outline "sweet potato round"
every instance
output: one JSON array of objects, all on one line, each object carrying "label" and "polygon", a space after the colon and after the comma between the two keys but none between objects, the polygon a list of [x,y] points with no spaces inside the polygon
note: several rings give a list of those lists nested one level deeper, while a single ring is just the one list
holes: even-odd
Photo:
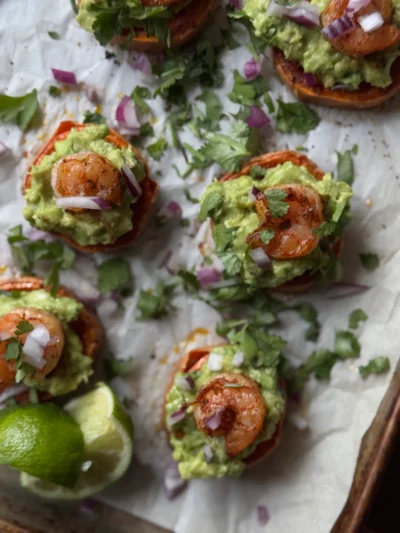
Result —
[{"label": "sweet potato round", "polygon": [[282,81],[298,99],[304,102],[325,106],[349,109],[367,109],[376,107],[382,104],[391,98],[400,88],[400,58],[396,59],[391,68],[391,73],[393,82],[388,88],[382,88],[374,87],[366,83],[361,84],[358,90],[354,91],[349,91],[342,89],[329,89],[323,86],[320,82],[316,81],[315,86],[311,87],[307,84],[304,71],[300,64],[286,60],[282,51],[275,48],[273,51],[273,62],[278,75]]},{"label": "sweet potato round", "polygon": [[[158,194],[158,184],[151,179],[149,169],[147,164],[138,150],[132,146],[132,148],[139,160],[143,163],[145,170],[145,178],[141,181],[142,194],[132,209],[132,222],[133,226],[131,230],[118,238],[115,242],[108,244],[89,245],[85,246],[81,245],[73,240],[70,236],[55,232],[50,232],[55,236],[77,250],[88,253],[111,251],[131,245],[146,225],[151,212],[152,206]],[[34,160],[33,165],[38,165],[46,155],[51,154],[54,150],[55,142],[65,139],[68,135],[72,128],[81,130],[85,128],[91,124],[82,124],[69,121],[65,121],[60,124],[58,128]],[[119,147],[126,147],[130,144],[115,131],[111,130],[105,140]],[[25,178],[24,187],[24,192],[31,187],[31,175],[29,171]]]}]

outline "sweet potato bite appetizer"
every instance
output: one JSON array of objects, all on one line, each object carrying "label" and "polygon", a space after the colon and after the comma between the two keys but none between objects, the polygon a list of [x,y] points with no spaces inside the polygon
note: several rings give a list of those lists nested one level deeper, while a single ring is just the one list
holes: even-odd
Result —
[{"label": "sweet potato bite appetizer", "polygon": [[283,382],[279,380],[276,368],[264,365],[262,360],[255,361],[241,352],[239,345],[227,345],[205,347],[192,350],[181,359],[173,373],[165,398],[165,423],[174,458],[178,463],[180,474],[184,479],[210,477],[240,476],[244,469],[270,454],[279,445],[285,410],[285,398]]},{"label": "sweet potato bite appetizer", "polygon": [[322,105],[347,108],[367,108],[374,107],[386,101],[400,89],[400,61],[399,56],[400,28],[400,3],[396,0],[323,0],[301,1],[288,5],[283,5],[275,0],[245,0],[245,12],[253,22],[257,35],[263,35],[273,48],[273,59],[276,70],[282,80],[300,100]]},{"label": "sweet potato bite appetizer", "polygon": [[194,39],[205,26],[207,22],[220,4],[220,0],[138,0],[131,2],[124,0],[115,1],[111,7],[106,0],[78,0],[78,10],[77,20],[83,28],[94,34],[101,44],[105,45],[110,41],[115,44],[120,44],[128,42],[128,48],[145,52],[156,52],[171,48],[177,48]]},{"label": "sweet potato bite appetizer", "polygon": [[103,338],[103,329],[95,313],[79,301],[68,289],[60,288],[54,296],[50,293],[43,280],[33,277],[22,278],[0,281],[0,403],[11,397],[24,402],[27,398],[27,394],[19,391],[33,386],[45,398],[67,394],[77,389],[80,384],[87,382],[93,372],[92,368],[94,359],[98,354]]},{"label": "sweet potato bite appetizer", "polygon": [[150,178],[148,166],[139,152],[123,138],[105,125],[86,125],[67,121],[61,124],[36,158],[25,179],[24,190],[27,204],[24,210],[24,215],[31,225],[41,230],[49,232],[73,247],[84,252],[103,252],[129,246],[145,226],[158,191],[158,185]]},{"label": "sweet potato bite appetizer", "polygon": [[349,218],[349,201],[352,195],[352,188],[346,183],[334,181],[330,174],[326,174],[304,155],[291,151],[282,151],[259,156],[249,161],[240,172],[227,174],[220,180],[209,185],[201,201],[200,221],[210,217],[212,221],[215,252],[223,266],[220,283],[210,284],[209,288],[218,290],[216,296],[220,299],[234,300],[244,298],[262,288],[279,288],[284,290],[297,291],[306,289],[317,279],[336,279],[338,272],[338,255],[340,251],[343,229]]}]

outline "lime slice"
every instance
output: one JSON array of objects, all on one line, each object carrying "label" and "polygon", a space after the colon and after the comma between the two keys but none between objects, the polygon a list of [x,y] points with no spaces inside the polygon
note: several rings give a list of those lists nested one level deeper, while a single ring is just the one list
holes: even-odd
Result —
[{"label": "lime slice", "polygon": [[68,487],[73,487],[77,481],[84,458],[84,442],[82,433],[78,425],[71,416],[56,405],[49,404],[41,405],[23,405],[7,408],[1,411],[0,422],[0,463],[9,465],[38,478]]},{"label": "lime slice", "polygon": [[95,390],[82,397],[73,400],[66,405],[65,409],[79,425],[83,433],[85,446],[85,460],[77,483],[73,489],[69,489],[49,483],[23,473],[21,475],[21,486],[45,498],[51,499],[70,500],[82,499],[97,493],[117,480],[125,473],[131,461],[133,450],[133,425],[131,419],[122,406],[119,400],[107,385],[100,383]]}]

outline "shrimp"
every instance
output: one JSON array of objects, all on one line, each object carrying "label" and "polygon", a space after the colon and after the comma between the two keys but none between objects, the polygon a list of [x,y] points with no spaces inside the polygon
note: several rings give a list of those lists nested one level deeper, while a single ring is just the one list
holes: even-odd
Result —
[{"label": "shrimp", "polygon": [[[367,33],[358,25],[347,33],[337,38],[330,41],[333,47],[345,55],[356,57],[364,56],[376,52],[384,50],[399,42],[400,38],[400,32],[396,25],[392,24],[393,11],[392,0],[371,0],[369,4],[358,11],[354,16],[356,23],[359,17],[378,11],[384,20],[384,24],[379,28],[373,31]],[[321,20],[324,27],[343,16],[349,3],[349,0],[330,0],[330,1],[321,16]]]},{"label": "shrimp", "polygon": [[75,154],[66,156],[57,162],[52,170],[51,183],[57,197],[91,196],[102,198],[116,205],[121,205],[122,199],[122,192],[120,171],[112,165],[108,159],[94,152],[82,152]]},{"label": "shrimp", "polygon": [[[301,257],[306,255],[316,248],[319,242],[319,237],[313,233],[313,229],[319,227],[324,222],[323,203],[318,193],[311,188],[298,184],[292,184],[272,187],[267,190],[279,189],[287,193],[285,201],[289,206],[287,213],[283,217],[275,218],[271,215],[266,197],[262,192],[257,194],[255,205],[262,225],[253,233],[248,236],[247,241],[252,248],[263,248],[267,255],[275,259],[291,259]],[[259,233],[266,230],[273,230],[274,235],[268,244],[264,244]]]},{"label": "shrimp", "polygon": [[[8,333],[10,337],[16,336],[16,330],[20,321],[27,321],[34,327],[40,325],[44,325],[50,333],[50,341],[44,351],[45,366],[41,370],[37,370],[34,375],[36,379],[47,375],[56,367],[62,355],[65,341],[64,330],[59,320],[52,314],[45,311],[34,308],[23,308],[15,309],[0,318],[0,330],[3,339]],[[7,340],[0,341],[0,391],[7,386],[15,383],[16,367],[14,360],[5,360],[4,357],[7,346]],[[18,336],[19,341],[23,346],[29,333],[26,333]]]},{"label": "shrimp", "polygon": [[[212,436],[223,436],[225,440],[225,447],[228,456],[234,457],[250,446],[262,429],[266,415],[266,406],[257,383],[250,378],[239,374],[224,373],[213,379],[201,389],[194,402],[194,417],[199,430]],[[216,429],[210,429],[207,422],[214,417],[221,421]]]}]

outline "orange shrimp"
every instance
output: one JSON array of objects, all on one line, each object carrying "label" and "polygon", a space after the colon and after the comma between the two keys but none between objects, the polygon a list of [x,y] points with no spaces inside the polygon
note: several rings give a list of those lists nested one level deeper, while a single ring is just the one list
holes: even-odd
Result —
[{"label": "orange shrimp", "polygon": [[[65,341],[64,332],[63,328],[59,320],[52,314],[45,311],[34,308],[18,308],[0,317],[0,331],[4,337],[7,333],[13,338],[16,334],[16,330],[20,321],[27,321],[34,327],[41,325],[45,326],[49,332],[50,336],[50,341],[44,351],[45,366],[41,370],[37,370],[34,375],[37,378],[43,377],[51,372],[57,365],[62,355]],[[0,391],[15,382],[16,370],[15,360],[4,360],[4,356],[7,348],[7,340],[0,341]],[[26,333],[18,336],[19,341],[23,346],[29,333]]]},{"label": "orange shrimp", "polygon": [[[194,402],[194,417],[199,430],[213,436],[223,436],[225,440],[225,446],[228,456],[234,457],[251,445],[262,429],[266,415],[266,406],[257,383],[245,375],[224,373],[208,382],[200,391]],[[208,422],[213,416],[220,417],[220,422],[214,431],[208,426]]]},{"label": "orange shrimp", "polygon": [[[269,188],[268,190],[279,189],[287,193],[285,200],[289,207],[287,212],[283,217],[275,218],[271,215],[265,195],[258,192],[255,204],[262,225],[253,233],[248,236],[247,241],[252,248],[263,248],[267,255],[275,259],[291,259],[301,257],[306,255],[316,248],[320,238],[313,233],[313,229],[319,227],[324,221],[322,200],[318,193],[311,188],[298,184],[282,185]],[[273,230],[274,236],[267,245],[261,240],[260,233],[265,230]]]},{"label": "orange shrimp", "polygon": [[[367,33],[358,25],[347,33],[337,38],[330,40],[332,46],[345,55],[356,57],[364,56],[387,49],[400,41],[400,32],[396,25],[392,24],[393,12],[392,0],[371,0],[369,4],[358,11],[354,16],[356,23],[359,17],[378,11],[384,20],[384,24],[379,28],[373,31]],[[344,15],[350,0],[330,0],[330,1],[321,16],[322,26],[326,26]]]},{"label": "orange shrimp", "polygon": [[94,152],[79,152],[79,153],[67,156],[58,161],[53,167],[51,183],[57,197],[72,197],[79,196],[98,197],[108,201],[115,205],[121,205],[122,200],[121,173],[108,159]]}]

